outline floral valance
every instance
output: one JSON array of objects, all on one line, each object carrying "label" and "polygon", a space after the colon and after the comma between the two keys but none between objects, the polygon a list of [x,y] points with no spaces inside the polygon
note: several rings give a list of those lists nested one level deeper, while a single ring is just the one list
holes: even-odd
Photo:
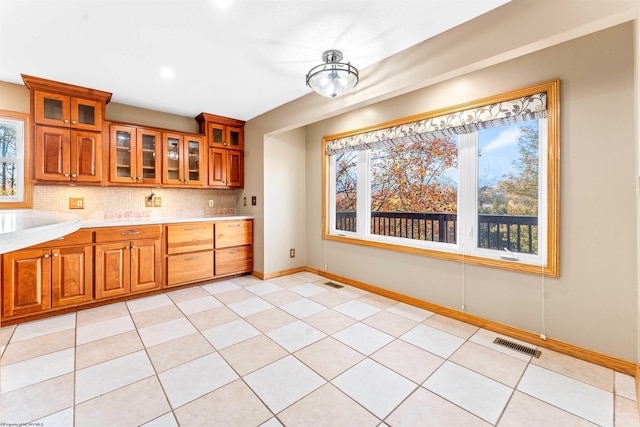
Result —
[{"label": "floral valance", "polygon": [[422,141],[430,141],[455,135],[475,132],[484,129],[546,117],[547,99],[547,92],[543,92],[516,99],[496,103],[440,116],[425,119],[390,127],[348,136],[328,141],[326,147],[326,153],[332,155],[346,152],[388,147],[400,143],[406,143]]}]

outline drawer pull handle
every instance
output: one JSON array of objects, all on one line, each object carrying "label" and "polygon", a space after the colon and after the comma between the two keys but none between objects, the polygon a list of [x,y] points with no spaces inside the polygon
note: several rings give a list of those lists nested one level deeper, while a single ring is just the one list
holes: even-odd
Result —
[{"label": "drawer pull handle", "polygon": [[228,227],[238,227],[242,224],[229,224]]},{"label": "drawer pull handle", "polygon": [[239,250],[233,250],[228,252],[230,253],[228,254],[235,254],[239,253]]},{"label": "drawer pull handle", "polygon": [[200,257],[198,256],[191,256],[193,257],[188,257],[184,258],[185,261],[189,261],[198,259]]},{"label": "drawer pull handle", "polygon": [[192,231],[199,230],[199,227],[191,227],[187,228],[184,228],[184,231]]},{"label": "drawer pull handle", "polygon": [[122,236],[137,235],[141,233],[137,231],[136,231],[132,231],[128,232],[122,232],[121,234]]}]

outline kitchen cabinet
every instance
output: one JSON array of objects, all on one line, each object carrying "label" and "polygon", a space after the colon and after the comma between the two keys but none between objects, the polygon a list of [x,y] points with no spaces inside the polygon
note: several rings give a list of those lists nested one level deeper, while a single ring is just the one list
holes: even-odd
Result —
[{"label": "kitchen cabinet", "polygon": [[48,80],[22,74],[23,81],[30,91],[31,107],[31,114],[34,119],[35,151],[34,176],[35,180],[48,181],[98,183],[102,181],[102,128],[106,104],[110,101],[111,93]]},{"label": "kitchen cabinet", "polygon": [[208,186],[219,188],[242,188],[244,184],[244,121],[205,113],[201,113],[196,118],[199,124],[200,133],[205,134],[209,149],[208,158]]},{"label": "kitchen cabinet", "polygon": [[162,268],[161,257],[161,225],[150,225],[135,227],[111,227],[95,230],[95,298],[99,299],[123,296],[128,294],[157,289],[161,287]]},{"label": "kitchen cabinet", "polygon": [[34,176],[36,180],[53,181],[100,182],[102,178],[102,154],[101,133],[97,132],[74,130],[45,126],[36,126],[35,161]]},{"label": "kitchen cabinet", "polygon": [[156,184],[160,183],[161,165],[161,143],[162,139],[161,132],[149,129],[139,128],[133,126],[117,125],[111,124],[110,129],[109,154],[109,179],[111,183],[134,184]]},{"label": "kitchen cabinet", "polygon": [[47,310],[80,305],[92,300],[93,267],[92,234],[87,230],[80,230],[63,238],[3,255],[3,318],[8,318],[43,312]]},{"label": "kitchen cabinet", "polygon": [[102,128],[103,114],[103,103],[99,100],[84,99],[61,94],[34,90],[35,102],[35,111],[34,120],[36,124],[65,127],[85,130],[100,131]]},{"label": "kitchen cabinet", "polygon": [[215,223],[215,236],[214,240],[215,252],[215,261],[214,266],[215,276],[222,276],[247,272],[251,272],[253,268],[253,248],[252,244],[253,238],[253,220],[234,220],[232,221],[221,221]]},{"label": "kitchen cabinet", "polygon": [[206,177],[204,165],[206,164],[206,152],[204,149],[204,138],[199,135],[192,135],[167,132],[163,134],[163,172],[162,183],[168,185],[199,187],[205,186],[206,181]]},{"label": "kitchen cabinet", "polygon": [[214,276],[213,231],[214,227],[213,223],[200,222],[196,223],[188,223],[165,225],[167,262],[167,287],[209,279]]},{"label": "kitchen cabinet", "polygon": [[221,149],[217,148],[209,148],[209,154],[208,183],[211,187],[234,188],[242,188],[244,184],[243,180],[244,176],[243,167],[244,163],[243,158],[244,154],[242,151]]}]

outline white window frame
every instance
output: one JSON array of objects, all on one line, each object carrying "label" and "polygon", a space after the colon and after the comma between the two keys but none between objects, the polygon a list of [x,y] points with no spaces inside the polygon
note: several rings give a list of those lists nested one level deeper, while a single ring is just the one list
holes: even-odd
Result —
[{"label": "white window frame", "polygon": [[[369,162],[367,150],[360,151],[358,162],[357,217],[357,232],[350,232],[336,229],[335,194],[335,156],[323,153],[323,239],[379,248],[519,272],[554,277],[559,275],[559,81],[555,80],[446,109],[453,112],[546,91],[548,98],[546,118],[538,119],[539,154],[538,217],[538,254],[515,253],[515,257],[504,251],[478,247],[477,224],[477,134],[459,135],[458,170],[458,211],[456,244],[450,244],[370,234]],[[323,148],[331,141],[364,132],[382,129],[415,120],[417,116],[411,116],[406,122],[401,119],[357,131],[323,137]],[[427,113],[418,117],[435,117]],[[363,172],[367,178],[360,178]]]},{"label": "white window frame", "polygon": [[9,111],[0,110],[0,124],[4,124],[16,126],[16,157],[0,158],[0,162],[14,163],[16,166],[16,183],[17,191],[14,196],[0,196],[0,209],[11,208],[31,208],[31,196],[28,164],[29,122],[29,117],[27,114]]}]

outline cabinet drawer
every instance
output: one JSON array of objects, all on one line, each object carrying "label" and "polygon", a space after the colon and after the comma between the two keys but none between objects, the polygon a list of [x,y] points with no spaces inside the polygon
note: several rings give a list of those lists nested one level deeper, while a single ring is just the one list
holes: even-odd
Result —
[{"label": "cabinet drawer", "polygon": [[81,229],[74,232],[56,239],[49,241],[43,243],[38,245],[33,246],[33,248],[48,248],[65,246],[78,245],[82,245],[91,244],[93,240],[93,231],[88,229]]},{"label": "cabinet drawer", "polygon": [[241,221],[237,221],[215,222],[215,248],[222,248],[234,246],[248,245],[252,244],[252,221],[245,220]]},{"label": "cabinet drawer", "polygon": [[253,267],[252,260],[253,246],[244,246],[221,250],[217,250],[215,254],[215,272],[216,276],[241,273],[251,271]]},{"label": "cabinet drawer", "polygon": [[149,225],[147,226],[121,227],[108,227],[95,230],[95,239],[96,243],[119,241],[125,241],[145,239],[156,239],[161,237],[161,225]]},{"label": "cabinet drawer", "polygon": [[167,258],[167,286],[172,286],[185,283],[195,282],[212,278],[214,274],[213,251],[203,251],[194,253],[178,255],[172,255]]},{"label": "cabinet drawer", "polygon": [[179,224],[166,225],[167,249],[167,254],[173,254],[198,251],[209,250],[213,249],[213,223],[183,223]]}]

